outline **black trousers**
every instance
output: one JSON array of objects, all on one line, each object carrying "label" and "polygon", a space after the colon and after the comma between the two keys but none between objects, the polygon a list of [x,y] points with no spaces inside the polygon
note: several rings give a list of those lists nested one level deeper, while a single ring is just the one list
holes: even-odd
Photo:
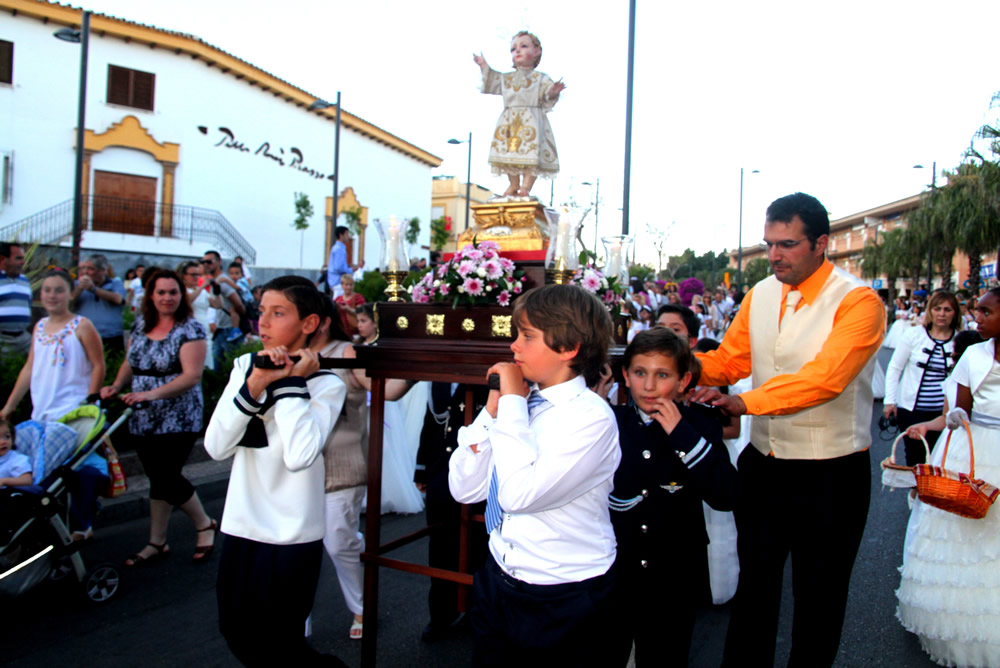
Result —
[{"label": "black trousers", "polygon": [[868,450],[829,460],[783,460],[763,455],[751,443],[737,461],[743,494],[736,511],[740,575],[727,636],[723,666],[773,666],[784,565],[791,554],[794,604],[792,647],[788,666],[814,668],[831,665],[838,653],[851,573],[865,526],[870,500],[871,470]]},{"label": "black trousers", "polygon": [[336,657],[319,655],[307,645],[305,637],[305,622],[312,608],[318,583],[323,552],[322,541],[288,545],[275,545],[224,534],[217,585],[217,594],[220,630],[234,656],[246,666],[272,668],[277,665],[298,666],[343,666]]},{"label": "black trousers", "polygon": [[474,600],[470,618],[475,640],[472,665],[480,667],[524,668],[538,666],[568,668],[607,666],[613,665],[615,643],[609,641],[608,634],[613,624],[613,593],[615,570],[614,565],[605,574],[579,582],[550,585],[533,585],[512,578],[503,573],[492,557],[488,557],[485,567],[474,576]]},{"label": "black trousers", "polygon": [[706,551],[703,546],[700,554],[689,559],[664,560],[652,568],[642,568],[637,558],[626,566],[620,552],[616,565],[614,607],[614,620],[607,629],[617,637],[614,662],[608,665],[622,667],[627,666],[634,642],[635,646],[635,666],[640,667],[687,666],[697,607],[708,597],[708,568]]},{"label": "black trousers", "polygon": [[182,474],[183,467],[191,453],[197,435],[193,433],[171,433],[167,434],[132,435],[135,448],[150,483],[150,498],[164,501],[176,507],[190,500],[196,489]]},{"label": "black trousers", "polygon": [[[932,411],[917,410],[911,411],[897,407],[897,422],[900,433],[918,423],[929,421],[941,415],[942,410]],[[906,463],[909,467],[926,461],[924,446],[920,439],[912,439],[904,436]],[[940,434],[940,431],[926,433],[926,439],[931,452]]]}]

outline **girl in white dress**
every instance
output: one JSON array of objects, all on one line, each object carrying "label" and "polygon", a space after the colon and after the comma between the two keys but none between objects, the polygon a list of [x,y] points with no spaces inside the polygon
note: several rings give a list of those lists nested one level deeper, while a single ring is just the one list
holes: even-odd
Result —
[{"label": "girl in white dress", "polygon": [[515,72],[501,73],[491,69],[481,54],[474,56],[474,62],[480,67],[483,78],[483,94],[503,95],[504,109],[497,123],[490,149],[489,161],[494,174],[507,174],[510,184],[504,195],[527,197],[538,175],[550,177],[556,174],[559,168],[554,137],[546,115],[556,103],[565,85],[536,70],[542,55],[542,48],[537,37],[523,30],[514,36],[510,47]]},{"label": "girl in white dress", "polygon": [[[967,519],[916,501],[907,527],[901,583],[896,595],[899,601],[897,616],[907,630],[917,634],[924,649],[938,664],[950,666],[1000,666],[1000,511],[993,507],[983,519]],[[950,426],[955,426],[960,409],[970,416],[970,429],[975,449],[975,476],[995,485],[1000,484],[1000,362],[997,345],[1000,338],[1000,288],[994,288],[981,299],[976,309],[979,334],[988,341],[968,347],[951,374],[957,385],[957,408],[949,413]],[[969,471],[969,443],[964,427],[953,430],[947,462],[942,462],[943,447],[934,448],[931,463],[956,471]]]},{"label": "girl in white dress", "polygon": [[[416,464],[416,455],[427,404],[430,382],[420,382],[415,384],[408,383],[410,388],[405,394],[390,392],[392,388],[387,384],[384,413],[382,489],[381,510],[383,514],[392,512],[409,514],[421,512],[424,506],[423,498],[413,480]],[[365,304],[358,307],[357,312],[359,335],[363,343],[369,344],[375,341],[377,334],[371,304]],[[363,369],[355,369],[355,378],[370,392],[370,380]]]}]

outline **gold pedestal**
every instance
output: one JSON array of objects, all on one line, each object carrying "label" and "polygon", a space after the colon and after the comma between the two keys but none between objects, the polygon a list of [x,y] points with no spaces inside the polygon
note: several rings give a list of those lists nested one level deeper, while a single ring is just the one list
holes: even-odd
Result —
[{"label": "gold pedestal", "polygon": [[521,201],[507,201],[503,200],[471,205],[476,224],[462,233],[457,241],[459,248],[471,243],[474,237],[479,241],[491,241],[497,243],[503,251],[542,251],[548,242],[547,233],[547,220],[543,206],[536,200],[525,201],[521,198],[516,198]]},{"label": "gold pedestal", "polygon": [[575,273],[575,270],[563,269],[546,269],[546,283],[563,285],[570,284]]},{"label": "gold pedestal", "polygon": [[385,290],[389,302],[396,302],[405,301],[400,295],[407,291],[402,285],[403,279],[404,281],[409,271],[384,271],[383,274],[388,284]]}]

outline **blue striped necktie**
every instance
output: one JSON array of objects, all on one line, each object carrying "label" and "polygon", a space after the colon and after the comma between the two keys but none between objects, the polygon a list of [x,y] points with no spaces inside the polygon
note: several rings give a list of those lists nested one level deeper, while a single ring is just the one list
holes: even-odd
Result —
[{"label": "blue striped necktie", "polygon": [[[491,477],[485,513],[485,522],[487,533],[490,534],[493,530],[501,525],[503,510],[498,501],[498,479],[495,466],[494,466]],[[529,394],[527,401],[529,420],[539,407],[549,403],[536,389]]]}]

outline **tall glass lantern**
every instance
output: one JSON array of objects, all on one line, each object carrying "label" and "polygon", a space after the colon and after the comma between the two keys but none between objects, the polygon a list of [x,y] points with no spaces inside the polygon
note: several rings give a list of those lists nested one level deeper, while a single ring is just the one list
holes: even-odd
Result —
[{"label": "tall glass lantern", "polygon": [[573,209],[564,207],[556,211],[547,208],[546,212],[549,229],[549,244],[546,256],[546,270],[575,272],[579,267],[579,252],[577,244],[578,234],[584,218],[589,210]]},{"label": "tall glass lantern", "polygon": [[614,276],[618,279],[619,285],[627,286],[629,278],[628,273],[628,259],[633,239],[630,235],[617,235],[613,236],[606,236],[601,239],[605,249],[604,275],[608,277]]},{"label": "tall glass lantern", "polygon": [[410,265],[408,257],[405,236],[406,230],[403,222],[399,221],[395,215],[391,215],[387,221],[379,220],[375,221],[382,243],[382,250],[380,260],[380,268],[384,272],[408,271]]}]

